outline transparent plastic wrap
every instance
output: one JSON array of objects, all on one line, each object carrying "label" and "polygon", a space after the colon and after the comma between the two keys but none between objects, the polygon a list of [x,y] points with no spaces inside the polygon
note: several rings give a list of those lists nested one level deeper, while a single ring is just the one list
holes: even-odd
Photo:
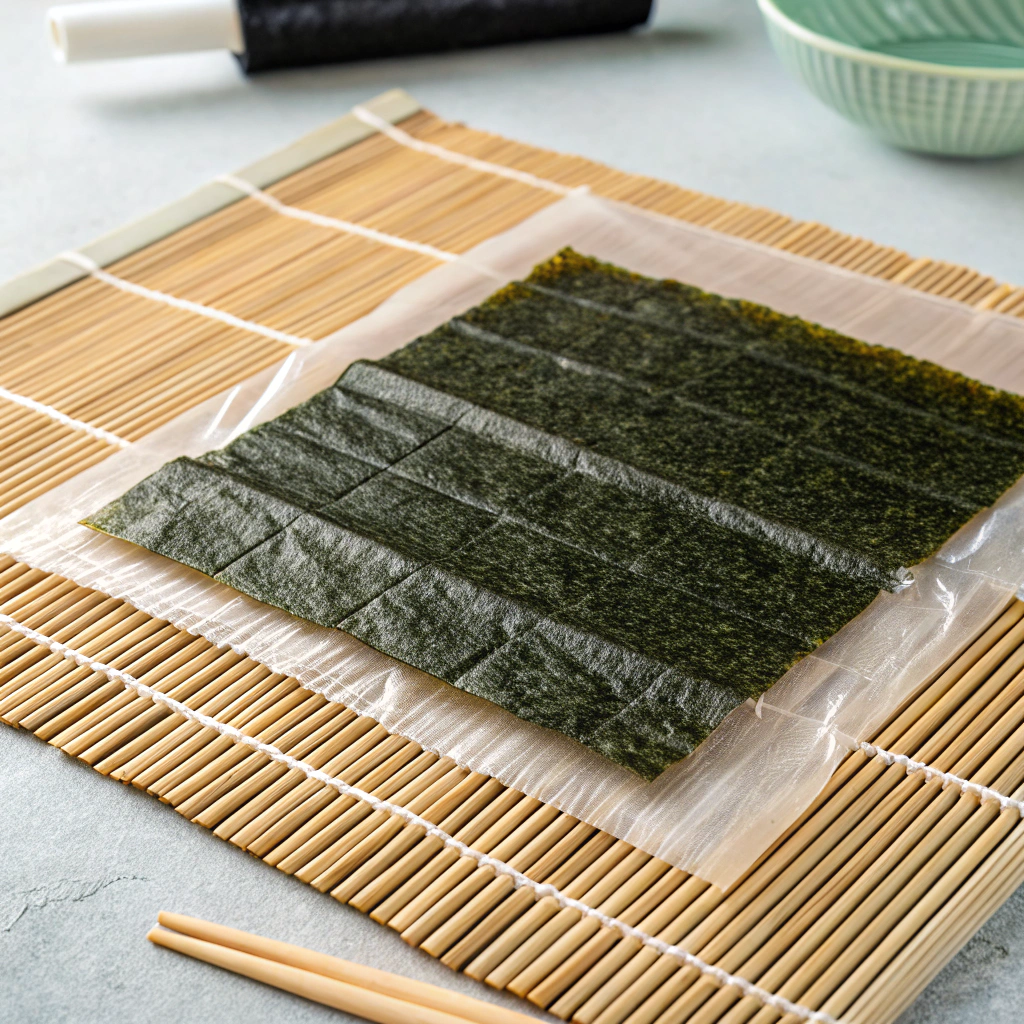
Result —
[{"label": "transparent plastic wrap", "polygon": [[389,658],[336,630],[316,626],[254,601],[180,564],[78,525],[78,520],[100,508],[172,458],[209,452],[330,385],[354,359],[381,357],[486,298],[565,246],[647,275],[672,278],[729,296],[741,297],[936,362],[1007,390],[1024,391],[1024,323],[607,201],[575,194],[409,285],[365,318],[203,404],[0,521],[0,549],[35,566],[129,601],[146,612],[247,654],[429,748],[583,819],[722,888],[731,885],[812,802],[852,743],[869,737],[897,707],[952,660],[1024,582],[1024,483],[1019,483],[951,538],[937,555],[913,569],[914,583],[895,594],[882,593],[864,612],[786,674],[761,699],[737,707],[699,748],[650,783],[577,743]]}]

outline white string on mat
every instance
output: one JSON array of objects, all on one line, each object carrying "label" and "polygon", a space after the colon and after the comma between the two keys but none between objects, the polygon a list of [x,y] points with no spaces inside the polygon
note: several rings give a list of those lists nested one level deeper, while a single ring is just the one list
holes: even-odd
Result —
[{"label": "white string on mat", "polygon": [[925,763],[913,760],[905,755],[894,753],[867,742],[863,742],[858,746],[869,757],[878,756],[887,766],[898,765],[904,768],[908,774],[922,772],[928,780],[941,780],[944,788],[950,786],[975,796],[982,802],[989,801],[996,801],[1002,810],[1013,809],[1024,819],[1024,802],[1010,797],[990,788],[933,767]]},{"label": "white string on mat", "polygon": [[588,191],[587,186],[571,187],[500,164],[476,158],[417,138],[380,117],[365,107],[357,105],[350,110],[357,118],[404,147],[436,157],[481,172],[499,176],[530,186],[565,196],[581,191]]},{"label": "white string on mat", "polygon": [[72,417],[53,407],[26,396],[18,394],[0,386],[0,398],[46,416],[62,425],[113,445],[123,448],[128,447],[131,442],[112,432]]},{"label": "white string on mat", "polygon": [[474,849],[414,812],[349,784],[229,725],[202,713],[141,682],[127,672],[113,667],[25,625],[10,615],[0,613],[0,624],[80,666],[98,672],[189,720],[208,728],[310,778],[333,788],[342,794],[366,803],[376,811],[396,816],[484,867],[511,879],[515,888],[529,888],[540,898],[550,898],[564,909],[572,909],[602,925],[695,969],[726,987],[734,987],[745,997],[752,997],[784,1014],[791,1014],[802,1020],[822,1024],[842,1024],[825,1012],[811,1009],[768,991],[745,979],[707,962],[682,948],[664,941],[567,895],[555,886],[538,882],[504,862]]},{"label": "white string on mat", "polygon": [[390,246],[414,252],[441,261],[450,262],[458,259],[460,255],[423,243],[415,242],[349,221],[320,214],[283,203],[275,197],[242,178],[229,174],[219,176],[214,180],[234,188],[257,200],[281,215],[308,222],[323,227],[355,235]]},{"label": "white string on mat", "polygon": [[224,311],[149,288],[124,279],[105,271],[91,258],[77,251],[64,251],[57,258],[81,268],[94,278],[128,293],[202,316],[291,345],[307,346],[315,343],[313,339],[297,336],[241,318]]}]

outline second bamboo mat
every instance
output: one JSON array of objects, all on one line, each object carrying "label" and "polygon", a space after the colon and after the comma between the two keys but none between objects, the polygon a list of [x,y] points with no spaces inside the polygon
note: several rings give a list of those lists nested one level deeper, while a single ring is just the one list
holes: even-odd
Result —
[{"label": "second bamboo mat", "polygon": [[[786,1013],[547,898],[541,899],[399,818],[375,810],[126,689],[104,665],[376,795],[408,808],[461,840],[594,907],[804,1007],[785,1019],[807,1019],[811,1010],[857,1022],[891,1021],[1024,877],[1024,832],[1019,813],[859,753],[847,758],[813,809],[727,894],[487,777],[463,769],[260,666],[106,597],[7,559],[0,561],[0,613],[40,634],[31,639],[6,626],[0,634],[0,719],[34,733],[114,778],[147,790],[228,841],[371,915],[450,966],[585,1024],[775,1021]],[[268,190],[280,203],[319,215],[321,223],[285,216],[257,198],[242,199],[105,268],[118,279],[230,314],[235,324],[164,304],[91,275],[0,320],[0,512],[8,512],[212,394],[281,358],[292,347],[282,338],[319,339],[361,316],[403,285],[436,265],[435,257],[332,227],[324,218],[352,223],[443,251],[462,252],[558,199],[555,191],[447,158],[432,145],[571,187],[586,184],[600,194],[987,309],[1024,316],[1024,292],[960,267],[919,259],[829,230],[477,132],[420,112],[400,124],[421,149],[379,133],[314,163]],[[878,744],[1009,794],[1024,782],[1024,605],[1016,602],[880,733]]]}]

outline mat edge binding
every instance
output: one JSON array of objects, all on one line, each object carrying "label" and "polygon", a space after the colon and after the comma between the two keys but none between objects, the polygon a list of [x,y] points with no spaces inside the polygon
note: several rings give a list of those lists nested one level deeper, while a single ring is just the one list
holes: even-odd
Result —
[{"label": "mat edge binding", "polygon": [[[176,200],[118,228],[81,247],[77,250],[101,267],[108,266],[246,197],[236,189],[214,179]],[[233,173],[258,188],[265,188],[375,134],[375,130],[350,112]],[[87,276],[85,270],[59,257],[55,257],[0,284],[0,317],[6,316]],[[423,110],[417,100],[401,89],[393,89],[374,97],[363,105],[393,125]]]}]

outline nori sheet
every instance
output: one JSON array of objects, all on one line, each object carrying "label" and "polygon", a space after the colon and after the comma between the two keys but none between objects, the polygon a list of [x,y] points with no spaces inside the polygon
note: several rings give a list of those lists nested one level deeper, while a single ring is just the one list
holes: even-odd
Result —
[{"label": "nori sheet", "polygon": [[1024,473],[1024,400],[922,361],[744,302],[725,299],[676,282],[647,279],[566,250],[487,301],[379,362],[355,362],[332,387],[215,452],[172,461],[84,522],[160,553],[297,616],[346,631],[383,652],[577,740],[649,779],[692,751],[736,705],[763,692],[789,668],[866,607],[880,589],[896,589],[909,578],[905,567],[922,560]]}]

